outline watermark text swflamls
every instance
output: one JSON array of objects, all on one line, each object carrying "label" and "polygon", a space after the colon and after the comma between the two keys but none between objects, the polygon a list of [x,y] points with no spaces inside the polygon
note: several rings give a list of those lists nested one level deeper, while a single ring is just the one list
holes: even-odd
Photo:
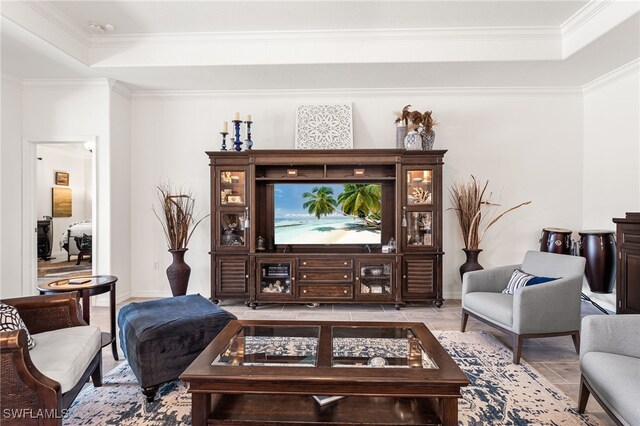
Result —
[{"label": "watermark text swflamls", "polygon": [[65,409],[60,410],[54,409],[34,409],[30,408],[18,409],[6,409],[6,408],[2,410],[2,418],[9,419],[58,419],[65,418],[69,410]]}]

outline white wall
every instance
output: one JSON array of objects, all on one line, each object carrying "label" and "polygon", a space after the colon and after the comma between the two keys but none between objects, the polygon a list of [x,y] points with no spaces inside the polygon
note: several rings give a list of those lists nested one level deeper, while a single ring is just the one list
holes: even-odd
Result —
[{"label": "white wall", "polygon": [[129,99],[110,89],[109,98],[110,158],[109,171],[110,184],[111,219],[110,238],[112,243],[111,248],[111,268],[108,272],[119,277],[117,292],[118,300],[124,300],[131,297],[131,291],[132,283],[130,278],[131,264],[138,261],[136,253],[132,253],[130,249],[130,242],[133,237],[130,232],[131,198],[131,189],[135,184],[131,179],[130,131],[131,109],[131,103]]},{"label": "white wall", "polygon": [[[53,226],[52,257],[66,257],[67,252],[60,247],[60,240],[70,225],[76,222],[87,220],[91,220],[92,215],[90,202],[88,210],[86,200],[91,200],[91,168],[86,169],[87,156],[89,156],[89,166],[91,163],[89,151],[80,152],[75,148],[65,144],[48,145],[40,143],[37,147],[37,156],[42,159],[37,161],[37,199],[36,203],[38,221],[45,216],[52,216],[52,187],[69,188],[72,192],[72,217],[56,217],[52,218]],[[69,172],[69,186],[60,186],[55,184],[55,172]]]},{"label": "white wall", "polygon": [[[41,84],[37,82],[29,82],[23,89],[23,126],[25,141],[38,141],[83,139],[96,141],[96,173],[97,179],[94,193],[99,203],[97,210],[93,212],[94,226],[94,272],[101,274],[119,274],[122,282],[129,283],[128,274],[129,269],[128,264],[120,265],[122,256],[129,256],[129,238],[122,238],[118,229],[128,227],[128,220],[121,218],[120,209],[128,210],[128,182],[123,187],[121,180],[114,184],[114,177],[121,173],[126,175],[129,165],[127,161],[119,162],[118,159],[122,156],[120,142],[114,142],[113,148],[110,139],[110,86],[107,80],[76,81],[72,84],[65,81],[57,83],[48,81]],[[28,239],[30,235],[23,226],[23,239]],[[125,296],[129,292],[124,284]]]},{"label": "white wall", "polygon": [[23,293],[21,288],[23,279],[21,266],[22,244],[22,237],[20,225],[22,218],[20,206],[22,202],[21,173],[21,151],[22,93],[20,82],[7,78],[3,75],[1,86],[1,116],[0,171],[0,194],[2,202],[0,206],[0,297],[4,298],[17,297]]},{"label": "white wall", "polygon": [[[584,144],[583,167],[584,172],[583,187],[583,229],[603,229],[616,230],[612,218],[625,217],[625,212],[640,212],[640,74],[636,63],[635,69],[623,74],[613,73],[584,94]],[[615,312],[615,295],[596,295],[589,292],[585,281],[584,292],[607,308]]]},{"label": "white wall", "polygon": [[583,160],[584,178],[583,182],[584,200],[583,207],[585,228],[594,228],[615,229],[611,219],[615,217],[625,217],[625,212],[640,211],[640,75],[636,67],[636,71],[622,78],[589,91],[584,95],[584,155]]},{"label": "white wall", "polygon": [[[449,149],[445,156],[444,177],[445,194],[444,231],[444,293],[449,298],[459,295],[461,288],[458,268],[464,261],[461,238],[453,212],[445,210],[450,206],[446,190],[452,180],[473,175],[490,181],[490,186],[505,208],[532,199],[533,204],[512,213],[504,218],[489,231],[481,245],[484,250],[479,261],[486,267],[519,262],[527,249],[537,249],[542,227],[555,226],[577,229],[582,225],[582,97],[580,92],[521,91],[512,93],[484,91],[472,93],[437,91],[413,95],[402,93],[328,91],[324,95],[317,92],[243,95],[149,96],[134,97],[132,107],[131,192],[131,249],[136,258],[132,265],[133,296],[158,296],[171,294],[164,271],[171,261],[160,228],[151,211],[155,185],[168,180],[177,185],[189,186],[197,197],[197,207],[207,214],[209,210],[209,166],[204,150],[218,150],[220,145],[219,127],[222,120],[231,120],[233,112],[252,113],[255,123],[252,129],[255,149],[294,148],[295,106],[300,103],[353,102],[354,148],[395,148],[394,112],[411,103],[418,110],[432,109],[437,120],[435,149]],[[185,260],[192,268],[189,292],[210,296],[209,222],[205,221],[194,234]],[[152,269],[155,261],[161,262],[159,270]]]}]

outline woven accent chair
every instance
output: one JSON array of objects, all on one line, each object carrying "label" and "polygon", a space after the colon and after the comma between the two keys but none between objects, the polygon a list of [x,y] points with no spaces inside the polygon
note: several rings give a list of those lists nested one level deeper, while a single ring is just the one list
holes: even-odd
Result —
[{"label": "woven accent chair", "polygon": [[[462,315],[461,332],[465,331],[468,317],[471,316],[511,336],[513,343],[513,364],[519,364],[522,350],[522,343],[524,338],[549,337],[571,335],[577,353],[579,354],[581,309],[581,293],[585,262],[583,257],[565,255],[533,251],[528,251],[522,263],[490,269],[468,272],[463,275],[462,298]],[[536,276],[559,278],[553,281],[517,289],[514,294],[502,294],[515,268]]]},{"label": "woven accent chair", "polygon": [[[71,404],[90,377],[95,387],[102,386],[100,329],[88,325],[82,320],[76,292],[51,295],[36,296],[2,300],[5,304],[14,306],[36,342],[34,349],[28,350],[27,335],[24,330],[0,332],[0,355],[2,384],[0,404],[3,410],[2,424],[39,425],[43,426],[61,425],[64,412]],[[7,418],[4,413],[11,413]]]}]

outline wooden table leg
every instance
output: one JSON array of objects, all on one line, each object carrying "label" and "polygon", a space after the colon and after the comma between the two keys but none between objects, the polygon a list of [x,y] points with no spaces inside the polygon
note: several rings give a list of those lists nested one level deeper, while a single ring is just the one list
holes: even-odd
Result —
[{"label": "wooden table leg", "polygon": [[117,349],[116,332],[116,288],[115,283],[111,285],[110,296],[110,321],[112,344],[111,342],[113,356],[116,361],[119,360],[118,355]]},{"label": "wooden table leg", "polygon": [[192,393],[192,426],[207,426],[207,419],[210,413],[211,409],[211,395],[204,393]]},{"label": "wooden table leg", "polygon": [[88,324],[90,324],[90,293],[88,290],[84,290],[83,292],[82,290],[82,299],[83,317],[84,321]]},{"label": "wooden table leg", "polygon": [[442,426],[458,426],[458,400],[457,396],[452,398],[441,398],[441,408],[442,406],[441,414]]}]

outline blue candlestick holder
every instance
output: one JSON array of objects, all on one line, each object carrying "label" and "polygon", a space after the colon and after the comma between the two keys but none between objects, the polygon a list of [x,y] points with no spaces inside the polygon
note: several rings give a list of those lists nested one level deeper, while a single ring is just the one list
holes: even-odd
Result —
[{"label": "blue candlestick holder", "polygon": [[228,134],[228,132],[220,132],[220,133],[222,136],[222,140],[221,151],[227,151],[226,142],[226,137]]},{"label": "blue candlestick holder", "polygon": [[253,143],[251,139],[251,124],[254,122],[252,121],[245,121],[245,122],[247,126],[247,149],[250,150],[252,149]]},{"label": "blue candlestick holder", "polygon": [[240,136],[240,124],[243,122],[240,120],[233,120],[235,133],[234,146],[234,150],[238,152],[242,150],[242,145],[243,143]]}]

